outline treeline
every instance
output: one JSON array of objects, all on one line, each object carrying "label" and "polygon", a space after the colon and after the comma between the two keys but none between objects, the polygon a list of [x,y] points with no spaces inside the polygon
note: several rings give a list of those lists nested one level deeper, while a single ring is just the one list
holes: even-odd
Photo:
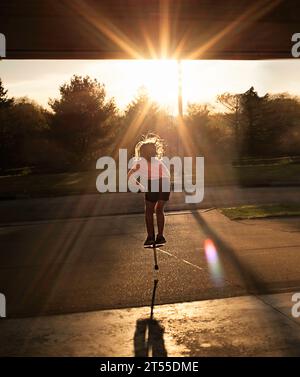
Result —
[{"label": "treeline", "polygon": [[[10,98],[0,79],[0,169],[9,169],[27,166],[50,171],[61,171],[94,168],[96,160],[103,155],[116,155],[119,148],[127,148],[132,155],[135,143],[142,135],[150,131],[155,132],[165,139],[168,146],[167,153],[171,156],[177,154],[181,146],[185,145],[185,154],[203,155],[208,161],[219,162],[238,160],[242,158],[275,157],[300,154],[300,98],[285,94],[259,96],[253,87],[241,94],[225,93],[217,97],[217,108],[207,104],[189,104],[184,116],[185,134],[178,133],[178,120],[149,98],[146,92],[141,90],[121,114],[114,100],[107,97],[105,86],[96,80],[89,77],[73,76],[70,81],[63,84],[60,88],[60,98],[49,100],[49,109],[44,108],[27,98]],[[189,149],[189,143],[194,145]]]}]

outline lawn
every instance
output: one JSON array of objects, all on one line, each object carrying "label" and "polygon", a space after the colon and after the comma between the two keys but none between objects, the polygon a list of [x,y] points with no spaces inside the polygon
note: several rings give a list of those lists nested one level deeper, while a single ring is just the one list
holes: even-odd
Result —
[{"label": "lawn", "polygon": [[231,220],[252,219],[257,218],[261,218],[285,216],[300,216],[300,204],[271,204],[269,205],[250,205],[235,207],[225,208],[221,208],[220,211]]}]

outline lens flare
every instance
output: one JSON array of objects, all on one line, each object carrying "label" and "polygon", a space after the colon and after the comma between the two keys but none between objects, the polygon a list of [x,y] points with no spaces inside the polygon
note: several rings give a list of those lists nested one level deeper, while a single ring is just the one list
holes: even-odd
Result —
[{"label": "lens flare", "polygon": [[220,261],[219,260],[218,253],[213,241],[210,239],[206,239],[204,242],[204,247],[205,255],[207,260],[209,271],[210,271],[213,282],[218,286],[223,285],[223,273]]}]

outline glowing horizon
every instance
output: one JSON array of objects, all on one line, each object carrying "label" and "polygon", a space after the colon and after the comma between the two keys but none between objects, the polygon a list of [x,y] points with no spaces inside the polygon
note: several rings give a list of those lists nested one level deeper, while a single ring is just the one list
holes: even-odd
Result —
[{"label": "glowing horizon", "polygon": [[[117,104],[122,112],[138,93],[139,88],[144,87],[152,99],[167,109],[173,114],[177,114],[178,74],[177,60],[169,59],[155,59],[153,60],[37,60],[4,60],[0,62],[0,77],[10,96],[20,97],[27,96],[47,108],[49,98],[59,98],[59,86],[70,80],[73,74],[88,75],[97,79],[106,86],[108,96],[115,98]],[[182,62],[183,96],[183,105],[185,110],[188,102],[207,103],[215,104],[215,99],[217,95],[225,92],[238,93],[246,92],[252,85],[261,96],[268,92],[273,93],[288,92],[292,95],[300,95],[300,89],[297,82],[300,77],[300,61],[292,60],[259,61],[191,60]]]}]

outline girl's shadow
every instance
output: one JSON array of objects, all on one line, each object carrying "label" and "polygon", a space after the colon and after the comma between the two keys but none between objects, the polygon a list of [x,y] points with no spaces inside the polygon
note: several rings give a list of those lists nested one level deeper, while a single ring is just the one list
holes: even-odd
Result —
[{"label": "girl's shadow", "polygon": [[[134,343],[135,357],[146,357],[150,356],[157,357],[167,357],[167,352],[165,348],[164,339],[163,337],[164,333],[164,329],[157,320],[153,318],[153,313],[155,301],[155,296],[158,283],[158,279],[154,279],[154,283],[152,296],[151,309],[151,313],[149,318],[137,320],[135,333],[134,338]],[[154,255],[155,269],[158,270],[156,251],[154,247]]]},{"label": "girl's shadow", "polygon": [[142,319],[137,321],[136,325],[136,329],[134,337],[134,341],[135,357],[146,357],[150,356],[157,357],[167,357],[167,350],[166,352],[163,336],[164,332],[163,328],[157,320],[149,318],[150,319]]}]

